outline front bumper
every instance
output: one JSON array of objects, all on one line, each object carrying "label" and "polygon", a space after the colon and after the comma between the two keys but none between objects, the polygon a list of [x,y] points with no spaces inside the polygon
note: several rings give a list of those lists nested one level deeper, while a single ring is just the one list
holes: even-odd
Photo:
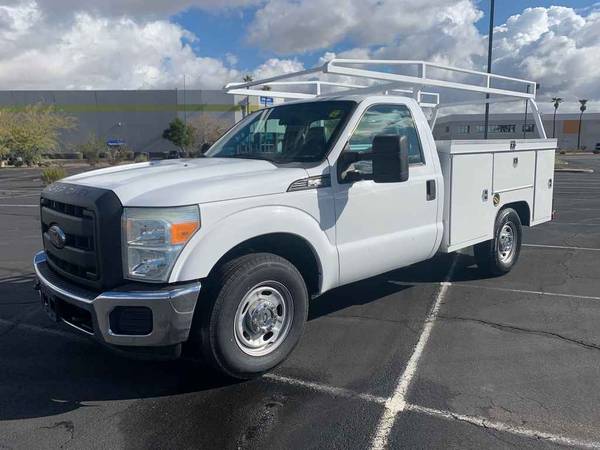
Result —
[{"label": "front bumper", "polygon": [[[42,303],[54,319],[65,323],[111,346],[124,347],[157,347],[177,346],[188,339],[196,304],[201,287],[200,282],[162,287],[138,284],[112,291],[97,293],[78,286],[64,279],[51,270],[47,262],[46,255],[43,251],[36,254],[33,261]],[[118,333],[111,329],[111,315],[117,307],[121,310],[134,309],[138,311],[143,310],[148,321],[152,321],[144,334]]]}]

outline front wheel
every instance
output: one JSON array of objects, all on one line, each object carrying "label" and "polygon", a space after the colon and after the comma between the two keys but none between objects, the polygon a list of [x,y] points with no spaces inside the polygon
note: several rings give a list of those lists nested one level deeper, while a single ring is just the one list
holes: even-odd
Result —
[{"label": "front wheel", "polygon": [[496,276],[502,275],[508,273],[516,263],[519,257],[522,243],[522,226],[519,216],[515,210],[511,208],[505,208],[499,212],[495,222],[494,239],[475,245],[474,252],[477,263],[479,267],[484,273]]},{"label": "front wheel", "polygon": [[242,379],[252,378],[270,370],[285,360],[300,339],[308,313],[308,293],[303,278],[295,266],[285,259],[273,254],[260,253],[242,256],[227,263],[218,270],[211,283],[207,304],[198,311],[203,354],[209,362],[219,370],[232,377]]}]

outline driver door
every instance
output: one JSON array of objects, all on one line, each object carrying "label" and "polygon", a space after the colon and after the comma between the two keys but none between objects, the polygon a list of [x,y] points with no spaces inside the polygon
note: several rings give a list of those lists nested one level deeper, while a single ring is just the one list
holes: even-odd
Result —
[{"label": "driver door", "polygon": [[[436,179],[434,165],[426,159],[415,123],[407,104],[375,104],[366,109],[336,164],[337,177],[332,180],[336,213],[336,241],[339,255],[340,275],[340,284],[345,284],[424,260],[431,256],[437,235],[437,199],[427,195],[427,182]],[[370,152],[375,135],[391,135],[406,136],[409,147],[409,181],[390,183],[375,183],[372,178],[372,161],[359,159],[346,168],[341,167],[344,152]]]}]

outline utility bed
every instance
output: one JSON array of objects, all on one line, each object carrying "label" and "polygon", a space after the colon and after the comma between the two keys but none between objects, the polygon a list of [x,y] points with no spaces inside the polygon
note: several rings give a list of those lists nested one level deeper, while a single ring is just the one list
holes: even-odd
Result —
[{"label": "utility bed", "polygon": [[436,142],[444,179],[445,196],[444,215],[444,234],[441,251],[450,252],[491,239],[494,231],[494,219],[500,206],[508,203],[523,202],[523,215],[528,216],[528,220],[523,220],[525,225],[536,225],[551,220],[555,153],[557,141],[553,139],[528,139],[526,140],[449,140]]}]

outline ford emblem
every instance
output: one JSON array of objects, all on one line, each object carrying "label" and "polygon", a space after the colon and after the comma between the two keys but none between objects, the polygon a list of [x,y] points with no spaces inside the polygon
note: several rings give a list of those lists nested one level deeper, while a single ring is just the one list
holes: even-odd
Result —
[{"label": "ford emblem", "polygon": [[57,248],[60,249],[64,248],[66,241],[66,236],[63,230],[57,225],[52,225],[48,230],[48,234],[50,242]]}]

